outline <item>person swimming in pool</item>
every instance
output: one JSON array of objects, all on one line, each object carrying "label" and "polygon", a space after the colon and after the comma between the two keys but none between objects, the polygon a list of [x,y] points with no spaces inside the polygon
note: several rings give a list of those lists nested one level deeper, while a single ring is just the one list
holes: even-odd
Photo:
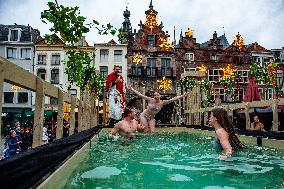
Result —
[{"label": "person swimming in pool", "polygon": [[187,92],[182,95],[178,96],[175,97],[169,100],[162,100],[160,99],[161,95],[156,91],[154,91],[153,98],[146,96],[135,90],[130,85],[126,85],[126,88],[130,90],[143,99],[144,99],[149,102],[148,103],[147,107],[140,115],[140,122],[144,127],[145,125],[145,131],[150,132],[154,132],[156,123],[155,116],[162,108],[165,105],[180,99],[187,96],[188,94]]},{"label": "person swimming in pool", "polygon": [[137,131],[142,131],[146,128],[145,127],[140,125],[135,119],[136,115],[136,113],[134,109],[130,107],[126,107],[124,110],[123,115],[123,120],[122,120],[115,124],[114,128],[113,128],[109,134],[109,135],[111,138],[115,138],[116,133],[119,133],[119,135],[124,137],[127,138],[135,138],[136,136]]},{"label": "person swimming in pool", "polygon": [[216,134],[216,138],[214,142],[213,143],[213,147],[216,149],[223,149],[223,153],[219,156],[219,159],[225,159],[230,156],[231,156],[233,152],[233,148],[239,149],[240,148],[244,148],[245,146],[240,141],[236,134],[234,127],[228,115],[226,110],[222,108],[214,108],[211,113],[209,120],[209,124],[215,129]]}]

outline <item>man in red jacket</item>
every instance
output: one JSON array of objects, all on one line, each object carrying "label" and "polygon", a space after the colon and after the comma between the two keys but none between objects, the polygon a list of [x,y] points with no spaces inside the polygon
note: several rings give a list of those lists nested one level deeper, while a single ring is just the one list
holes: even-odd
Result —
[{"label": "man in red jacket", "polygon": [[113,127],[115,123],[121,120],[125,101],[124,84],[124,80],[122,76],[120,74],[120,67],[118,66],[114,66],[114,71],[108,75],[106,82],[106,89],[108,93],[109,99],[109,109],[110,119],[109,126]]}]

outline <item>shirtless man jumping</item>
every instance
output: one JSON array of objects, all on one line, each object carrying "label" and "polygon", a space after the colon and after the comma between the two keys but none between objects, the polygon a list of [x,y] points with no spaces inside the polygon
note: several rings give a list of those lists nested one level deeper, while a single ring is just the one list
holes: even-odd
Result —
[{"label": "shirtless man jumping", "polygon": [[134,138],[136,135],[137,130],[142,131],[145,129],[143,125],[142,127],[135,119],[135,113],[134,109],[126,107],[123,114],[123,120],[122,120],[115,124],[114,128],[111,131],[109,135],[110,137],[114,137],[117,132],[122,136],[128,138]]}]

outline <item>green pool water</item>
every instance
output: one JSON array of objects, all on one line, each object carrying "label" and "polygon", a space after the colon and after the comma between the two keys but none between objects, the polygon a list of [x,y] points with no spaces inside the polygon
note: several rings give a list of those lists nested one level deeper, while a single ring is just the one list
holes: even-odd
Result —
[{"label": "green pool water", "polygon": [[103,133],[96,139],[91,144],[84,152],[86,156],[85,160],[72,173],[67,179],[67,183],[63,188],[78,188],[111,189],[126,188],[133,189],[137,188],[154,189],[170,188],[189,189],[187,188],[200,189],[225,189],[242,188],[247,189],[251,188],[255,189],[268,188],[284,188],[284,158],[283,151],[274,149],[251,146],[246,149],[235,152],[234,156],[224,161],[218,159],[219,152],[216,152],[211,146],[212,137],[195,134],[190,134],[186,132],[179,133],[149,134],[139,135],[136,140],[128,141],[121,140],[115,141],[109,141]]}]

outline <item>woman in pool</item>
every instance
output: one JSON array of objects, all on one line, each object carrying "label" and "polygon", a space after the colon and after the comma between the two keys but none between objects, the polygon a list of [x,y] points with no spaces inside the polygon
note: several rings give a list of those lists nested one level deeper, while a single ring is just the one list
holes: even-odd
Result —
[{"label": "woman in pool", "polygon": [[213,144],[214,149],[215,148],[224,149],[223,153],[218,157],[221,159],[225,159],[230,156],[231,156],[233,152],[233,148],[239,149],[245,147],[240,141],[236,135],[233,124],[232,123],[228,115],[226,110],[222,108],[216,108],[212,110],[209,120],[209,124],[215,129],[216,134],[216,138]]},{"label": "woman in pool", "polygon": [[148,97],[135,90],[129,85],[128,85],[125,87],[133,92],[138,96],[148,101],[148,105],[146,109],[140,114],[140,124],[141,124],[145,127],[145,131],[152,132],[154,132],[156,123],[155,116],[161,109],[164,105],[168,104],[175,101],[187,96],[189,94],[187,93],[182,94],[184,95],[177,96],[169,100],[161,100],[160,98],[161,96],[156,90],[153,95],[154,97],[155,98]]}]

